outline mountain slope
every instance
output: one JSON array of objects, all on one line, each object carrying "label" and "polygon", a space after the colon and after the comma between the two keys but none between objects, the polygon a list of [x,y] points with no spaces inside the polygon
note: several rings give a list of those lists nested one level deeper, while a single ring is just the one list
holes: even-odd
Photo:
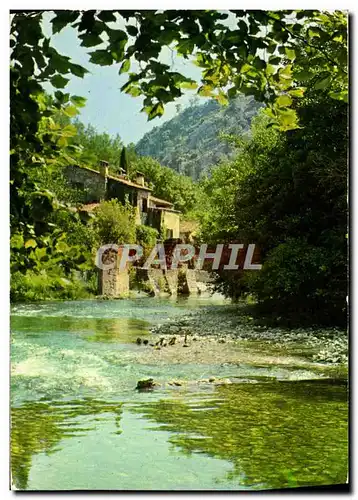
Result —
[{"label": "mountain slope", "polygon": [[226,107],[221,106],[215,100],[211,100],[202,105],[192,105],[184,110],[175,117],[144,135],[142,139],[136,144],[136,152],[141,155],[153,157],[163,165],[167,166],[182,174],[188,175],[197,180],[203,173],[207,172],[210,166],[217,164],[220,160],[230,156],[232,152],[232,147],[218,137],[221,132],[236,134],[248,131],[252,119],[257,113],[261,105],[255,102],[253,98],[243,96],[234,100]]}]

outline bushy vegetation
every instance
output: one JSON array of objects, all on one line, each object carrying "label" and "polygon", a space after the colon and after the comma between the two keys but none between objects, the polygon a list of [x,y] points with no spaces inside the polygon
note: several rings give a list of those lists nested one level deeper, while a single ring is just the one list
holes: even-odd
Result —
[{"label": "bushy vegetation", "polygon": [[11,259],[11,284],[10,297],[12,301],[27,301],[44,300],[56,298],[69,299],[83,298],[89,295],[90,289],[83,278],[84,272],[91,269],[91,255],[87,248],[77,244],[70,245],[65,233],[59,231],[50,237],[44,237],[40,240],[33,238],[24,241],[22,234],[17,233],[12,236],[10,241]]},{"label": "bushy vegetation", "polygon": [[100,245],[113,243],[117,244],[134,243],[136,234],[135,229],[135,210],[128,202],[124,205],[113,199],[113,200],[102,202],[96,210],[95,218],[93,224],[97,237],[98,241]]},{"label": "bushy vegetation", "polygon": [[80,161],[94,168],[98,168],[99,160],[103,160],[109,162],[113,167],[113,169],[118,169],[120,165],[120,159],[123,147],[123,142],[118,134],[113,137],[107,133],[99,133],[93,125],[84,126],[77,118],[74,122],[77,132],[73,142],[81,148],[80,157]]},{"label": "bushy vegetation", "polygon": [[154,246],[158,237],[158,231],[154,228],[147,226],[143,225],[139,225],[137,226],[136,227],[136,242],[140,245],[144,247],[150,247],[150,248]]},{"label": "bushy vegetation", "polygon": [[64,300],[76,300],[90,297],[93,290],[89,289],[86,282],[78,275],[67,277],[63,276],[58,272],[53,273],[28,271],[24,274],[19,272],[12,273],[11,278],[11,287],[10,298],[12,302],[38,301],[63,299]]},{"label": "bushy vegetation", "polygon": [[262,312],[277,318],[284,317],[300,322],[346,323],[347,265],[347,108],[344,103],[335,102],[322,92],[309,95],[301,102],[297,110],[303,127],[288,134],[268,128],[266,120],[261,117],[255,121],[251,138],[238,141],[239,151],[235,161],[215,169],[211,180],[207,180],[205,187],[213,203],[212,210],[203,217],[202,237],[216,241],[240,241],[244,243],[255,243],[260,248],[263,267],[260,272],[222,272],[218,282],[218,288],[228,295],[237,298],[249,294],[255,296]]}]

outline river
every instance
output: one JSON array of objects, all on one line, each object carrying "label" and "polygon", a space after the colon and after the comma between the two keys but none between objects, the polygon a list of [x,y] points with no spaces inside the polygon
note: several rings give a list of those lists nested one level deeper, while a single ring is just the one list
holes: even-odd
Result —
[{"label": "river", "polygon": [[[169,347],[157,353],[149,346],[137,345],[136,338],[151,339],[150,328],[181,317],[189,312],[204,311],[206,307],[231,307],[222,299],[181,299],[137,298],[132,300],[50,302],[12,306],[11,324],[11,420],[12,424],[11,457],[12,481],[14,488],[21,490],[228,490],[265,489],[345,483],[348,469],[347,388],[344,378],[333,377],[321,363],[308,362],[301,357],[281,353],[277,358],[261,357],[263,347],[233,341],[213,350],[208,357],[203,343],[193,341],[187,349],[177,348],[176,355],[168,358]],[[140,392],[135,389],[138,380],[152,378],[160,385],[152,391]],[[224,363],[225,352],[231,358]],[[167,383],[174,380],[178,385]]]}]

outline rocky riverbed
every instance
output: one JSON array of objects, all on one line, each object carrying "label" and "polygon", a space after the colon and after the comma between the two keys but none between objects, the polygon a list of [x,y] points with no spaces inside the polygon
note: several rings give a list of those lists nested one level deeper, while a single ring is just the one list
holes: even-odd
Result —
[{"label": "rocky riverbed", "polygon": [[[298,366],[309,366],[314,363],[302,356],[277,351],[274,346],[268,344],[266,345],[260,341],[254,342],[250,342],[230,336],[225,337],[221,336],[219,338],[212,335],[202,336],[198,336],[187,334],[181,334],[171,335],[161,333],[158,340],[158,336],[154,336],[145,344],[141,343],[142,348],[142,362],[149,363],[165,363],[186,364],[197,363],[203,365],[247,364],[253,366],[275,365]],[[175,343],[171,343],[174,339]],[[137,361],[141,361],[140,357]]]},{"label": "rocky riverbed", "polygon": [[164,338],[166,343],[170,343],[170,338],[177,337],[185,340],[185,335],[194,343],[200,340],[200,348],[190,349],[181,355],[187,358],[193,353],[204,360],[206,355],[210,357],[210,352],[215,344],[219,344],[223,355],[229,360],[233,357],[231,345],[240,342],[241,348],[245,350],[244,346],[251,347],[260,344],[260,350],[285,354],[290,353],[299,355],[311,361],[346,365],[348,360],[348,337],[346,332],[337,328],[286,329],[256,325],[253,318],[244,313],[240,308],[236,309],[222,307],[220,310],[208,307],[179,318],[166,321],[151,329],[151,333]]}]

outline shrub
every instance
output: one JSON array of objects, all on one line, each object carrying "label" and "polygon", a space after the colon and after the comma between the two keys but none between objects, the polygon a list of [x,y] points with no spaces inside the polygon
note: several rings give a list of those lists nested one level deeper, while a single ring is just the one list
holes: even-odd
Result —
[{"label": "shrub", "polygon": [[159,235],[157,230],[154,228],[148,226],[142,225],[138,225],[136,228],[136,242],[140,245],[144,247],[153,247],[156,243],[156,241]]},{"label": "shrub", "polygon": [[100,245],[107,244],[119,244],[134,243],[136,238],[135,223],[135,209],[128,203],[122,204],[116,200],[101,202],[95,213],[96,216],[93,225],[96,232],[97,238]]},{"label": "shrub", "polygon": [[25,274],[18,272],[12,273],[11,280],[10,297],[12,302],[37,301],[59,299],[70,299],[74,300],[89,297],[89,294],[83,281],[77,278],[70,279],[57,275],[50,275],[43,271],[39,273],[33,271],[29,271]]}]

